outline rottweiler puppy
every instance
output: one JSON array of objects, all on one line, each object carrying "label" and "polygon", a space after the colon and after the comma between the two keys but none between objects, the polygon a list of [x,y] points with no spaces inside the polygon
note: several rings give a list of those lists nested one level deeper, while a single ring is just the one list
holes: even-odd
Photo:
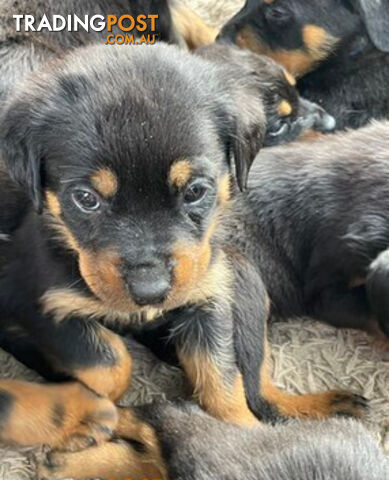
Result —
[{"label": "rottweiler puppy", "polygon": [[[49,62],[80,46],[105,43],[108,33],[107,28],[98,33],[92,30],[88,33],[81,29],[77,32],[68,32],[66,29],[60,32],[17,32],[13,14],[30,14],[39,20],[45,13],[50,19],[53,13],[62,15],[75,14],[82,18],[86,15],[117,15],[130,14],[136,17],[140,14],[154,14],[159,16],[156,22],[158,40],[183,45],[183,38],[193,48],[212,43],[216,33],[209,28],[189,10],[178,3],[165,0],[144,2],[123,0],[93,2],[91,1],[67,0],[59,4],[50,0],[45,2],[20,2],[13,8],[0,7],[4,9],[0,30],[0,56],[2,60],[0,67],[0,102],[5,100],[17,83]],[[261,94],[266,106],[268,133],[265,145],[274,145],[290,141],[311,129],[320,132],[331,132],[335,126],[335,121],[322,108],[299,97],[295,86],[295,80],[275,63],[257,55],[244,54],[237,48],[214,45],[208,48],[196,50],[198,54],[214,61],[228,62],[231,68],[244,70],[247,75],[251,74],[259,76],[262,83]],[[121,33],[115,23],[112,30],[114,34]],[[139,32],[135,29],[134,34],[147,35],[153,32]]]},{"label": "rottweiler puppy", "polygon": [[296,79],[279,64],[268,57],[237,48],[229,45],[215,43],[209,46],[198,48],[195,53],[215,62],[228,64],[233,69],[240,71],[246,75],[256,75],[261,85],[261,96],[264,103],[267,122],[266,136],[264,146],[272,146],[290,142],[306,135],[334,132],[337,121],[318,105],[299,96],[296,86]]},{"label": "rottweiler puppy", "polygon": [[243,8],[223,29],[220,38],[227,41],[232,41],[244,48],[248,48],[259,53],[268,55],[282,64],[292,73],[299,78],[298,87],[301,95],[314,102],[318,103],[336,119],[338,128],[343,129],[347,127],[357,128],[366,124],[371,118],[387,118],[389,114],[389,95],[387,87],[389,75],[389,8],[386,0],[247,0]]},{"label": "rottweiler puppy", "polygon": [[[44,443],[76,449],[110,436],[118,420],[113,404],[128,387],[131,373],[131,356],[120,337],[104,325],[155,324],[165,328],[200,404],[215,417],[247,426],[288,416],[322,418],[334,414],[361,415],[366,407],[366,399],[344,391],[292,396],[278,390],[269,377],[266,359],[266,323],[271,305],[257,267],[238,247],[246,220],[238,223],[236,239],[229,239],[229,224],[236,191],[246,187],[250,166],[265,138],[266,125],[257,76],[247,76],[223,63],[217,64],[166,45],[130,48],[98,46],[80,49],[29,80],[8,101],[0,122],[0,149],[10,177],[20,186],[16,188],[4,172],[0,191],[10,209],[0,230],[10,240],[1,242],[0,313],[3,345],[23,362],[49,378],[64,377],[79,381],[56,386],[0,381],[1,416],[0,439],[23,444]],[[258,249],[261,235],[250,238],[254,250]]]},{"label": "rottweiler puppy", "polygon": [[295,422],[274,427],[266,426],[250,429],[243,429],[220,421],[208,415],[196,405],[183,403],[151,405],[130,409],[120,408],[120,421],[116,439],[109,443],[77,453],[51,453],[39,467],[39,478],[57,479],[70,478],[81,480],[88,478],[99,478],[121,480],[127,479],[216,480],[223,478],[230,480],[327,480],[383,480],[389,477],[389,463],[367,431],[355,421],[336,419],[319,422]]}]

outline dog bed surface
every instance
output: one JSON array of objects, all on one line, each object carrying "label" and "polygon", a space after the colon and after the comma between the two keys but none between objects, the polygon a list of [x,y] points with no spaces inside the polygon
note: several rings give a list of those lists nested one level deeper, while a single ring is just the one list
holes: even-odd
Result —
[{"label": "dog bed surface", "polygon": [[[272,348],[274,378],[279,386],[297,393],[321,391],[327,389],[347,389],[366,396],[371,402],[370,412],[364,422],[382,448],[389,454],[389,351],[362,332],[347,330],[339,330],[308,319],[295,319],[287,322],[275,323],[270,327],[270,337]],[[131,389],[123,400],[123,404],[139,404],[184,395],[187,389],[180,370],[162,364],[143,348],[132,344],[130,346],[134,358],[135,370]],[[0,451],[0,480],[29,480],[34,478],[34,463],[30,460],[36,451],[28,448],[15,448],[4,446]],[[212,25],[219,26],[239,9],[244,2],[240,0],[181,0],[181,2],[194,10]],[[34,373],[26,369],[6,353],[0,350],[0,378],[13,378],[33,380],[38,378]]]}]

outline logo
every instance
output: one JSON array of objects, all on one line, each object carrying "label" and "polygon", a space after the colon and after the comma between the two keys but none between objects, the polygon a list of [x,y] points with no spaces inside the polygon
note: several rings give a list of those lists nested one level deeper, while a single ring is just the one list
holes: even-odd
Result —
[{"label": "logo", "polygon": [[[89,33],[91,31],[97,32],[108,31],[106,42],[107,45],[121,44],[141,45],[139,44],[153,44],[158,40],[157,27],[157,22],[160,16],[156,14],[142,14],[135,17],[127,14],[119,16],[113,15],[86,15],[82,18],[76,15],[71,14],[66,16],[58,15],[53,15],[50,19],[44,14],[40,19],[36,19],[33,15],[13,15],[16,25],[16,32],[40,32],[44,31],[55,32],[60,32],[65,31],[72,32],[85,31]],[[112,32],[115,26],[115,33]]]}]

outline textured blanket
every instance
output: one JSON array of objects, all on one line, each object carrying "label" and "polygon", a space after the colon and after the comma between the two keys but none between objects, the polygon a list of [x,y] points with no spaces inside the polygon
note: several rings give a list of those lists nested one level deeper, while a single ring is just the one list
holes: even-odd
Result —
[{"label": "textured blanket", "polygon": [[[291,392],[311,392],[334,388],[349,389],[365,396],[371,400],[371,410],[364,422],[382,448],[389,452],[389,351],[376,344],[365,333],[343,330],[341,331],[308,319],[299,319],[286,322],[273,324],[270,329],[270,337],[272,348],[274,378],[279,386],[287,389]],[[131,348],[135,361],[135,372],[130,392],[123,401],[124,404],[138,404],[175,397],[186,391],[183,377],[179,370],[165,365],[158,361],[142,347]],[[26,480],[34,478],[34,464],[30,461],[32,449],[0,448],[0,480]],[[236,12],[242,4],[243,0],[180,0],[189,6],[210,23],[217,26]],[[5,353],[0,351],[0,378],[38,379],[36,375],[26,369]]]}]

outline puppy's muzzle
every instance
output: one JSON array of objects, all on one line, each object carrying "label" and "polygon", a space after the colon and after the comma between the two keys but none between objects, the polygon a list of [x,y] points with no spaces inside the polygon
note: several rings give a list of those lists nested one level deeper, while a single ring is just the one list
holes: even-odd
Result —
[{"label": "puppy's muzzle", "polygon": [[162,261],[157,260],[152,262],[130,266],[126,266],[124,270],[124,278],[130,295],[134,302],[140,306],[157,305],[163,303],[166,299],[171,289],[172,277],[171,269]]}]

